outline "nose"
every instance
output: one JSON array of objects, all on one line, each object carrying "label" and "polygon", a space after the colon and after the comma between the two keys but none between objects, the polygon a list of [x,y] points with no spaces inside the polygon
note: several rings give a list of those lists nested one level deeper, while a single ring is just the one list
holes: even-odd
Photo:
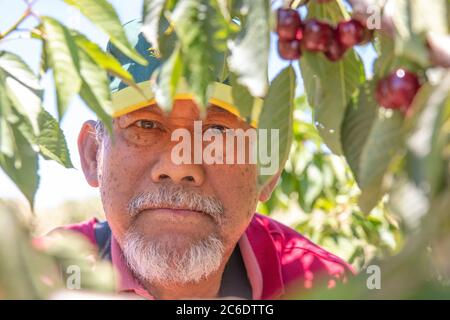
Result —
[{"label": "nose", "polygon": [[202,166],[198,164],[176,164],[171,160],[170,156],[165,155],[161,156],[157,163],[155,163],[151,171],[151,175],[152,181],[156,183],[161,182],[172,182],[178,184],[184,184],[192,186],[200,186],[204,183],[205,175],[204,170]]}]

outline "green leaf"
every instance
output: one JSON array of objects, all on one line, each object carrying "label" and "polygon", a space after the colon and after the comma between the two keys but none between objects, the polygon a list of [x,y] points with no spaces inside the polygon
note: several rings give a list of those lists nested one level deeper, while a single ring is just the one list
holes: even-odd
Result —
[{"label": "green leaf", "polygon": [[336,154],[342,154],[341,138],[341,134],[340,130],[348,104],[364,78],[364,72],[360,60],[353,51],[347,53],[344,59],[338,62],[329,62],[324,56],[306,52],[300,60],[300,66],[305,86],[305,90],[309,103],[313,109],[315,124],[326,145]]},{"label": "green leaf", "polygon": [[[300,60],[300,67],[304,82],[306,94],[310,105],[314,111],[314,116],[315,124],[325,143],[336,154],[342,154],[341,136],[340,132],[346,109],[353,95],[358,89],[360,84],[364,82],[365,78],[363,65],[354,50],[349,50],[345,55],[343,59],[337,62],[331,62],[327,60],[323,54],[317,54],[309,52],[305,52]],[[347,14],[342,8],[342,4],[339,0],[322,5],[311,2],[309,6],[310,11],[308,16],[335,22],[343,19]]]},{"label": "green leaf", "polygon": [[156,81],[153,87],[153,91],[155,92],[155,97],[158,104],[163,110],[167,111],[171,109],[178,84],[183,72],[183,63],[181,59],[181,54],[180,49],[178,46],[166,62],[162,64],[161,68],[156,75]]},{"label": "green leaf", "polygon": [[87,54],[80,50],[78,53],[80,58],[80,72],[82,80],[82,86],[80,92],[80,96],[91,110],[94,112],[105,125],[110,133],[112,131],[111,120],[111,116],[113,112],[113,108],[111,100],[111,96],[109,88],[109,81],[106,72],[102,68],[95,64]]},{"label": "green leaf", "polygon": [[43,40],[41,50],[42,50],[39,63],[39,73],[38,73],[40,78],[43,78],[49,69],[50,68],[48,64],[49,62],[48,55],[46,51],[46,46]]},{"label": "green leaf", "polygon": [[[3,130],[9,131],[11,130],[4,122],[7,120],[11,126],[18,130],[33,148],[38,151],[47,159],[52,159],[67,167],[72,167],[65,139],[57,121],[42,108],[39,83],[37,78],[21,59],[17,58],[12,55],[0,55],[0,70],[3,70],[1,91],[0,95],[3,96],[1,119],[3,123]],[[2,150],[5,155],[12,157],[11,153],[6,151],[8,145],[12,146],[16,151],[18,147],[14,146],[15,141],[8,141],[6,132],[4,131],[2,135],[5,139]],[[10,64],[4,63],[2,59],[8,57]],[[20,81],[20,77],[27,77],[25,81]],[[5,81],[6,87],[2,86]],[[31,85],[31,88],[25,84]]]},{"label": "green leaf", "polygon": [[56,89],[58,106],[58,115],[61,120],[73,96],[77,94],[81,87],[81,80],[78,73],[79,65],[79,60],[76,45],[68,29],[52,18],[48,17],[42,17],[42,27],[46,36],[45,45],[45,51],[49,60],[47,64],[53,71]]},{"label": "green leaf", "polygon": [[228,51],[217,54],[214,55],[214,73],[217,77],[217,81],[224,83],[229,78],[229,74],[230,74],[227,62],[227,58],[228,58],[229,53]]},{"label": "green leaf", "polygon": [[175,49],[179,42],[176,32],[174,32],[173,27],[170,26],[168,21],[166,17],[162,15],[158,31],[158,49],[160,56],[161,61],[163,62],[169,58]]},{"label": "green leaf", "polygon": [[361,193],[358,199],[358,205],[363,213],[369,214],[373,208],[375,208],[383,196],[385,192],[383,184],[383,177],[381,176],[369,186],[365,186],[364,189],[361,189]]},{"label": "green leaf", "polygon": [[33,208],[34,202],[34,197],[37,190],[39,181],[38,170],[38,156],[23,135],[17,129],[10,125],[9,126],[10,131],[15,142],[16,149],[14,154],[12,157],[0,152],[0,166],[4,171],[18,187],[27,199]]},{"label": "green leaf", "polygon": [[35,138],[39,133],[38,116],[42,109],[42,102],[40,93],[27,87],[20,82],[11,77],[6,77],[6,91],[13,110],[19,115],[15,117],[14,122],[20,122],[20,126],[18,128],[31,144],[34,144]]},{"label": "green leaf", "polygon": [[281,174],[280,180],[281,180],[280,184],[279,184],[281,189],[284,194],[289,195],[293,194],[293,193],[297,192],[298,186],[298,178],[293,174],[292,174],[286,170],[283,170]]},{"label": "green leaf", "polygon": [[14,156],[15,146],[15,142],[11,134],[8,122],[6,121],[4,117],[0,117],[0,152],[8,157],[12,157]]},{"label": "green leaf", "polygon": [[10,102],[8,98],[6,89],[4,85],[5,77],[4,73],[0,70],[0,153],[6,154],[7,156],[12,157],[14,150],[14,142],[9,131],[8,122],[7,124],[6,120],[12,108]]},{"label": "green leaf", "polygon": [[352,170],[357,182],[359,182],[359,172],[360,168],[361,154],[371,130],[372,126],[378,115],[378,104],[374,98],[374,93],[375,85],[374,81],[369,81],[362,86],[356,99],[350,103],[347,109],[341,129],[341,137],[344,155],[349,165]]},{"label": "green leaf", "polygon": [[39,80],[35,75],[29,66],[25,63],[21,57],[15,54],[8,52],[4,51],[0,51],[0,69],[3,69],[5,73],[29,88],[38,91],[42,91],[42,88],[40,84]]},{"label": "green leaf", "polygon": [[359,184],[362,194],[358,202],[362,210],[367,213],[378,203],[383,193],[383,183],[384,177],[395,156],[401,149],[404,142],[403,116],[400,112],[388,110],[384,115],[380,113],[374,122],[363,149],[360,156],[359,179]]},{"label": "green leaf", "polygon": [[105,0],[64,0],[64,2],[80,10],[81,13],[109,36],[111,41],[119,50],[130,58],[142,65],[147,65],[146,59],[144,58],[135,51],[127,38],[120,21],[112,5]]},{"label": "green leaf", "polygon": [[386,170],[391,162],[393,157],[399,150],[402,144],[404,138],[403,133],[403,115],[399,112],[392,112],[392,116],[388,111],[386,115],[379,115],[375,121],[362,151],[360,161],[360,179],[361,189],[369,185],[380,176],[383,176]]},{"label": "green leaf", "polygon": [[248,120],[251,115],[254,102],[254,98],[249,92],[247,88],[237,82],[236,76],[232,73],[230,79],[231,81],[233,102],[239,111],[241,116]]},{"label": "green leaf", "polygon": [[218,8],[217,1],[195,0],[179,0],[170,19],[173,24],[179,40],[181,44],[182,60],[184,65],[185,76],[198,104],[204,110],[208,103],[209,86],[216,78],[213,72],[217,55],[226,50],[226,43],[228,31],[228,25]]},{"label": "green leaf", "polygon": [[241,0],[239,12],[247,12],[245,19],[242,23],[241,30],[235,39],[231,40],[229,45],[230,53],[228,60],[230,70],[238,76],[238,82],[247,87],[252,95],[262,97],[266,95],[268,87],[268,61],[270,42],[269,17],[270,15],[269,2],[265,0]]},{"label": "green leaf", "polygon": [[42,110],[38,117],[39,122],[40,132],[37,140],[40,150],[40,152],[45,159],[51,159],[59,163],[67,168],[73,168],[71,161],[69,152],[64,135],[56,119],[51,116],[46,110]]},{"label": "green leaf", "polygon": [[11,116],[10,108],[12,107],[24,117],[28,119],[31,126],[29,133],[34,135],[39,131],[37,118],[41,105],[42,95],[43,91],[41,86],[37,77],[26,63],[18,56],[10,52],[0,51],[0,67],[1,77],[0,81],[4,82],[2,103],[6,109],[4,111],[5,116]]},{"label": "green leaf", "polygon": [[394,41],[395,45],[395,51],[397,56],[400,56],[411,61],[413,61],[422,67],[429,67],[430,65],[429,52],[426,46],[425,37],[422,35],[412,35],[406,39],[402,39],[397,36]]},{"label": "green leaf", "polygon": [[159,50],[159,25],[161,18],[163,14],[164,8],[167,1],[165,0],[144,0],[143,19],[143,26],[142,31],[147,39],[152,45],[155,49]]},{"label": "green leaf", "polygon": [[112,119],[110,115],[104,111],[101,102],[86,82],[83,81],[82,86],[80,93],[80,96],[87,105],[97,116],[105,125],[109,133],[113,132],[112,131]]},{"label": "green leaf", "polygon": [[21,58],[11,53],[1,51],[0,57],[0,165],[26,197],[32,206],[39,179],[37,173],[37,151],[40,150],[44,157],[53,159],[68,167],[72,167],[63,135],[56,120],[51,117],[42,107],[42,90],[38,78],[24,62]]},{"label": "green leaf", "polygon": [[129,84],[134,82],[133,77],[128,71],[124,69],[119,61],[110,54],[104,51],[95,43],[91,41],[82,34],[77,33],[72,37],[75,39],[77,46],[83,50],[96,64],[105,70],[112,75],[116,76],[122,79],[125,83]]},{"label": "green leaf", "polygon": [[[283,167],[289,155],[293,134],[292,130],[293,120],[294,98],[295,90],[295,73],[291,65],[279,73],[275,79],[271,83],[267,96],[264,101],[258,123],[258,129],[267,129],[269,135],[272,136],[271,129],[279,130],[279,139],[272,146],[271,139],[267,139],[268,143],[267,149],[273,154],[276,150],[278,153],[278,170]],[[261,169],[264,165],[260,162],[260,158],[258,155],[258,168],[260,172],[258,179],[260,185],[263,185],[270,179],[271,175],[267,175],[261,174]],[[261,148],[260,144],[257,148]]]},{"label": "green leaf", "polygon": [[336,24],[343,20],[349,20],[350,16],[345,7],[342,0],[329,1],[329,2],[325,4],[318,3],[317,1],[310,1],[307,6],[308,8],[308,18],[317,18],[322,19],[331,23]]},{"label": "green leaf", "polygon": [[378,53],[378,57],[374,64],[374,71],[378,79],[379,78],[383,78],[389,74],[395,65],[398,59],[395,55],[395,44],[393,39],[387,35],[383,33],[379,32],[377,35]]}]

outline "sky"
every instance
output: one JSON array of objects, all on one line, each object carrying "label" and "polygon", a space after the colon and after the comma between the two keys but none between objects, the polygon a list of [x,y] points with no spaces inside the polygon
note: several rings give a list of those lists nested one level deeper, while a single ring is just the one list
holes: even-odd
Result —
[{"label": "sky", "polygon": [[[90,197],[98,196],[98,190],[90,187],[85,180],[80,165],[77,146],[77,136],[84,121],[97,118],[93,114],[77,96],[71,103],[61,123],[69,148],[74,169],[67,169],[53,161],[47,161],[41,158],[39,162],[40,185],[36,195],[35,206],[37,210],[56,206],[67,200],[80,200]],[[75,10],[67,6],[60,0],[37,0],[33,10],[42,15],[52,16],[70,27],[80,31],[105,49],[108,37],[85,19]],[[34,71],[38,70],[41,49],[39,41],[31,39],[24,38],[18,33],[14,35],[16,39],[0,42],[0,50],[6,50],[19,54]],[[14,23],[23,12],[26,7],[23,0],[0,0],[0,31],[4,30]],[[142,0],[109,0],[116,10],[122,23],[141,17],[142,7]],[[56,102],[55,91],[51,74],[47,74],[43,79],[44,93],[44,108],[56,117]],[[25,201],[24,197],[7,176],[0,169],[0,198],[17,199],[21,201]],[[271,49],[269,57],[269,79],[273,79],[276,74],[289,64],[280,59],[276,51],[276,35],[271,36]],[[373,61],[374,55],[373,48],[366,47],[359,51],[365,62]],[[303,90],[303,85],[296,62],[294,66],[297,73],[297,95],[302,94]],[[31,19],[20,26],[26,28],[36,24],[35,20]],[[371,74],[370,63],[364,63],[367,68],[366,72]]]}]

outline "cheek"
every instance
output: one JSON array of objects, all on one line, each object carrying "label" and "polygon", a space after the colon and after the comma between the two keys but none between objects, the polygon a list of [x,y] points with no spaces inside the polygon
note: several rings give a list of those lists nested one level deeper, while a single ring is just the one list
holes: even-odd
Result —
[{"label": "cheek", "polygon": [[99,172],[99,176],[101,197],[106,217],[116,237],[120,240],[130,224],[130,219],[128,213],[128,209],[129,201],[139,192],[141,184],[150,182],[150,175],[147,171],[152,161],[151,156],[142,156],[143,151],[119,136],[115,136],[115,144],[110,143],[106,144]]},{"label": "cheek", "polygon": [[256,183],[256,174],[257,170],[255,165],[236,165],[226,166],[216,165],[208,168],[208,175],[213,186],[215,194],[219,197],[225,207],[226,217],[226,223],[224,223],[224,229],[230,234],[236,234],[238,237],[244,231],[251,219],[256,208],[258,200],[258,191]]}]

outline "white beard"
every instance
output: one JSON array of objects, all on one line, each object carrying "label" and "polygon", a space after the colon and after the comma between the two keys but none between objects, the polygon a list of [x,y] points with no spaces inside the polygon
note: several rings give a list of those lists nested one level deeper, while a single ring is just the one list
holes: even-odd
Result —
[{"label": "white beard", "polygon": [[183,252],[181,254],[172,248],[173,244],[169,241],[149,241],[133,230],[129,230],[124,238],[123,247],[123,252],[128,264],[135,274],[143,280],[153,283],[174,283],[179,284],[194,283],[198,282],[219,269],[222,262],[224,250],[224,246],[221,240],[212,235],[205,239],[192,245]]}]

